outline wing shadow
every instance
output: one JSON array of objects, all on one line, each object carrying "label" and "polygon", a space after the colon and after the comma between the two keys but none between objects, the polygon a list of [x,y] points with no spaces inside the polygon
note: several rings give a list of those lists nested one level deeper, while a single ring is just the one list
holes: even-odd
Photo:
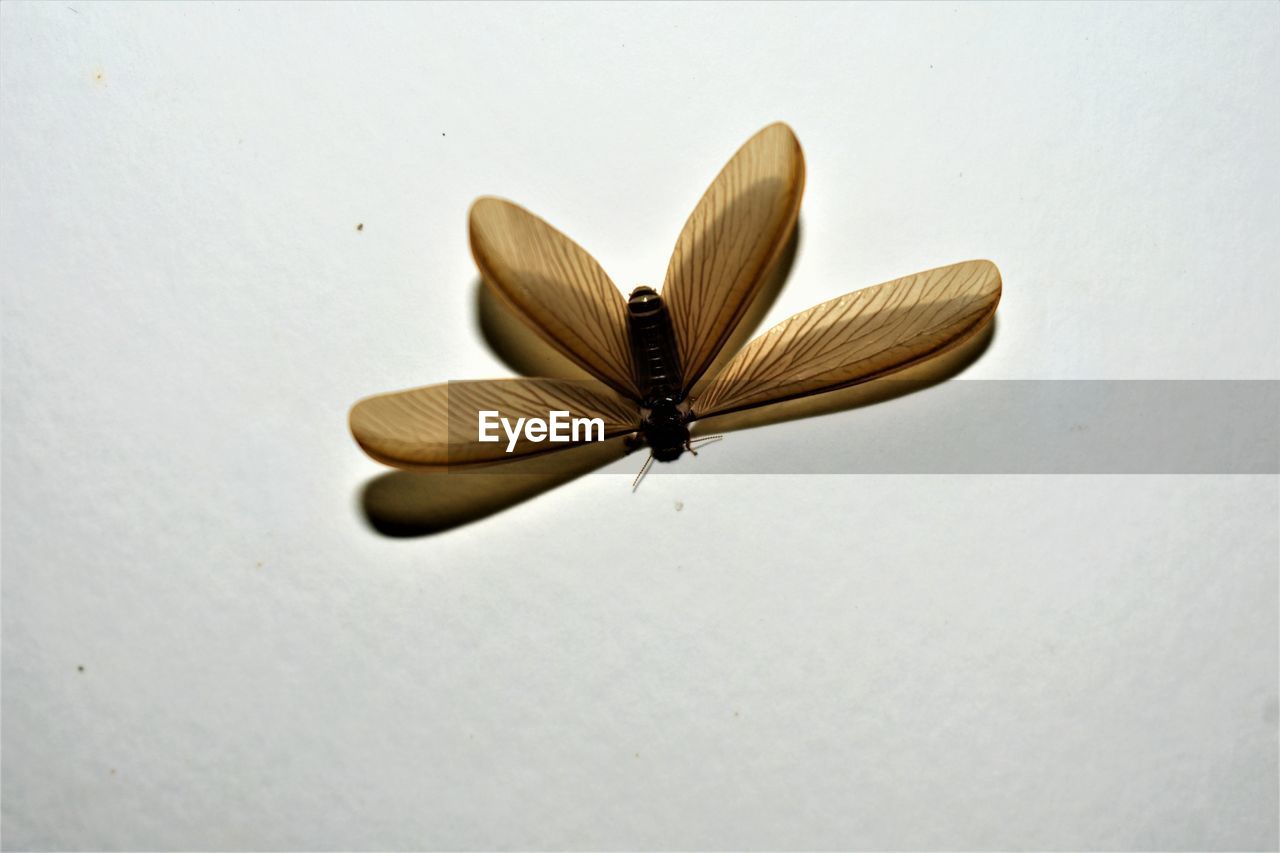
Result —
[{"label": "wing shadow", "polygon": [[369,524],[378,532],[391,537],[403,538],[435,534],[493,515],[625,456],[628,452],[621,438],[562,450],[554,454],[468,470],[429,472],[397,470],[380,475],[367,482],[361,492],[360,503]]}]

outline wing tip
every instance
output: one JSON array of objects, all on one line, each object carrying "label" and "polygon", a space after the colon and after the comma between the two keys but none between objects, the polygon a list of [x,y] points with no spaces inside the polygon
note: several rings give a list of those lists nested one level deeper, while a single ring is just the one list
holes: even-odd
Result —
[{"label": "wing tip", "polygon": [[979,274],[977,278],[977,285],[973,295],[982,302],[984,307],[983,317],[975,327],[975,330],[986,326],[993,318],[1002,296],[1002,276],[998,267],[993,261],[983,258],[963,262],[963,264],[974,266]]},{"label": "wing tip", "polygon": [[507,230],[509,218],[514,214],[529,214],[525,209],[505,198],[485,194],[475,199],[469,207],[467,219],[467,229],[468,243],[473,259],[484,278],[491,278],[493,274],[492,265],[496,259],[494,248],[495,235]]},{"label": "wing tip", "polygon": [[803,169],[803,151],[797,135],[791,126],[783,121],[779,120],[767,125],[756,133],[748,143],[767,140],[775,142],[786,142],[792,154]]},{"label": "wing tip", "polygon": [[384,461],[377,452],[377,436],[369,421],[369,412],[371,404],[382,395],[375,395],[363,398],[352,405],[348,413],[348,428],[357,445],[368,455],[378,461]]},{"label": "wing tip", "polygon": [[508,199],[494,195],[482,195],[474,199],[469,208],[468,214],[469,218],[475,216],[479,210],[490,207],[518,207]]},{"label": "wing tip", "polygon": [[1002,289],[1002,275],[996,263],[986,258],[975,258],[928,270],[924,274],[954,270],[965,267],[972,267],[974,272],[969,286],[973,288],[970,292],[976,295],[987,295],[994,296],[998,302]]},{"label": "wing tip", "polygon": [[977,264],[983,267],[989,268],[995,275],[998,280],[1000,276],[999,268],[995,262],[987,258],[975,258],[968,262],[970,263]]},{"label": "wing tip", "polygon": [[348,428],[358,447],[372,460],[387,466],[404,470],[436,470],[447,466],[447,462],[442,463],[405,454],[403,440],[387,433],[385,420],[374,413],[376,407],[405,392],[387,392],[362,398],[352,405],[348,413]]},{"label": "wing tip", "polygon": [[755,136],[759,137],[768,134],[783,134],[798,145],[798,138],[793,128],[786,122],[781,120],[777,120],[767,125],[757,132]]},{"label": "wing tip", "polygon": [[975,264],[986,273],[984,280],[986,285],[983,290],[984,293],[994,297],[995,302],[998,302],[1002,293],[1002,275],[997,265],[989,259],[981,258],[969,262]]},{"label": "wing tip", "polygon": [[795,132],[786,122],[778,120],[768,125],[756,133],[743,147],[744,149],[754,143],[768,142],[772,144],[784,143],[787,151],[791,158],[791,180],[795,201],[793,214],[798,216],[799,199],[803,192],[806,178],[806,168],[803,149]]},{"label": "wing tip", "polygon": [[474,243],[477,232],[486,226],[494,224],[491,220],[496,216],[500,216],[513,208],[520,210],[519,206],[507,199],[501,197],[489,195],[483,195],[476,198],[471,204],[468,209],[467,217],[469,233]]}]

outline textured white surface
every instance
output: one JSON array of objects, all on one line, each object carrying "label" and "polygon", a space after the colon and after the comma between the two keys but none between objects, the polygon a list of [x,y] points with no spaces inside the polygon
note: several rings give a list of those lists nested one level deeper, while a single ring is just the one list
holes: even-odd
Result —
[{"label": "textured white surface", "polygon": [[[64,2],[0,5],[0,242],[3,276],[3,838],[5,848],[911,848],[1248,849],[1277,847],[1277,486],[1276,477],[694,476],[688,459],[628,494],[633,460],[478,522],[429,537],[389,540],[366,526],[357,495],[379,470],[346,435],[346,407],[371,391],[509,373],[480,337],[464,222],[472,198],[494,192],[526,204],[580,241],[623,286],[659,279],[681,222],[719,166],[760,125],[783,118],[797,130],[809,163],[800,252],[771,320],[853,288],[967,257],[992,257],[1006,277],[998,333],[966,378],[1280,378],[1275,250],[1280,232],[1280,5],[563,6],[117,5]],[[800,420],[758,433],[785,445],[807,441]]]}]

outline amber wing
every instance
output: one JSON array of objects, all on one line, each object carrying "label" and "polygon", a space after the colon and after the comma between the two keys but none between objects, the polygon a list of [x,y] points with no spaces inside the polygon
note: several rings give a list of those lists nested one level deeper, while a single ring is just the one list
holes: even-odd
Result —
[{"label": "amber wing", "polygon": [[369,397],[357,403],[350,412],[350,429],[361,447],[375,460],[401,468],[434,468],[468,466],[503,462],[576,446],[586,441],[568,442],[531,441],[522,437],[511,452],[507,452],[508,439],[499,425],[497,442],[479,442],[479,412],[494,411],[514,425],[518,418],[548,418],[550,412],[566,411],[574,417],[602,419],[605,439],[635,431],[639,420],[637,405],[608,388],[588,381],[519,378],[453,382]]},{"label": "amber wing", "polygon": [[662,293],[672,315],[684,377],[684,391],[690,390],[714,360],[745,314],[785,246],[795,226],[804,185],[804,163],[800,145],[788,125],[776,123],[761,130],[740,148],[710,185],[683,227],[669,264]]},{"label": "amber wing", "polygon": [[470,238],[473,255],[482,274],[502,300],[547,341],[588,372],[622,394],[637,399],[629,345],[625,302],[620,292],[592,256],[548,223],[509,201],[488,197],[477,200],[470,211]]},{"label": "amber wing", "polygon": [[836,389],[878,378],[945,352],[981,329],[992,318],[1001,294],[1001,278],[995,265],[986,260],[974,260],[926,271],[840,296],[789,318],[751,342],[712,379],[692,405],[698,418],[727,413]]}]

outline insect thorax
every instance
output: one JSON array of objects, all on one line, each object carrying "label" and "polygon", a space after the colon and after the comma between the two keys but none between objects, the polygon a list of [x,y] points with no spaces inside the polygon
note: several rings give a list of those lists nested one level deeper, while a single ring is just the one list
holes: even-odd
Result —
[{"label": "insect thorax", "polygon": [[688,406],[676,403],[671,397],[654,401],[652,406],[646,408],[646,414],[641,425],[641,430],[654,458],[660,461],[674,461],[687,448],[690,437],[688,426],[689,417]]}]

